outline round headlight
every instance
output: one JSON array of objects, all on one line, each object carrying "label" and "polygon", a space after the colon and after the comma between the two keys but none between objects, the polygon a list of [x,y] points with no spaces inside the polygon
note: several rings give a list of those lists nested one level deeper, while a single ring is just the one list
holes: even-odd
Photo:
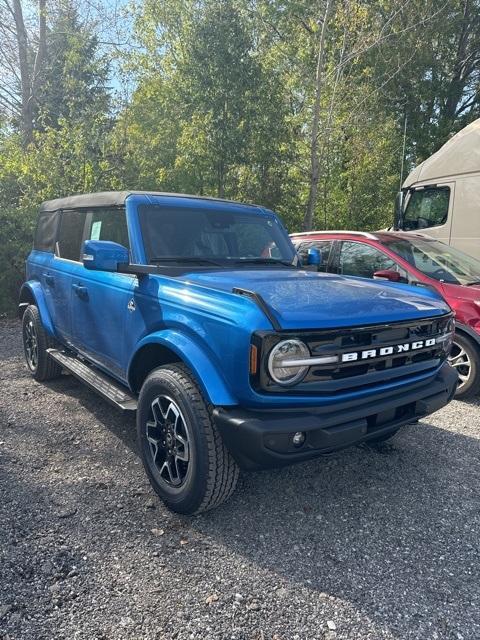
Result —
[{"label": "round headlight", "polygon": [[308,347],[301,341],[294,339],[288,339],[280,342],[271,350],[268,360],[268,366],[269,374],[276,383],[283,385],[289,385],[299,382],[304,376],[308,370],[309,365],[295,364],[300,360],[311,357]]}]

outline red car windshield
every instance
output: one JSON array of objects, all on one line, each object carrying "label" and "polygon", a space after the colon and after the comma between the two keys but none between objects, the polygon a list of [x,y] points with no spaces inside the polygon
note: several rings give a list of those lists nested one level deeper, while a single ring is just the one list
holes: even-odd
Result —
[{"label": "red car windshield", "polygon": [[480,283],[480,261],[473,258],[439,241],[413,237],[407,238],[382,238],[382,243],[428,277],[453,284],[471,285]]}]

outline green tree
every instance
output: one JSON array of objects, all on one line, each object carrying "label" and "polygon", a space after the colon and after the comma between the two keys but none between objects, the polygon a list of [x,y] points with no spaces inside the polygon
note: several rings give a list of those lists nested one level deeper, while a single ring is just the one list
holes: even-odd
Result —
[{"label": "green tree", "polygon": [[48,31],[46,41],[47,55],[42,70],[42,81],[38,90],[37,99],[38,122],[37,129],[51,127],[58,128],[61,120],[73,123],[90,120],[100,114],[108,114],[110,97],[107,87],[109,67],[104,55],[99,55],[98,39],[86,22],[82,22],[75,3],[62,1],[54,15]]},{"label": "green tree", "polygon": [[0,311],[11,308],[15,301],[19,286],[24,276],[24,260],[30,248],[38,205],[44,200],[72,193],[90,191],[119,186],[113,171],[116,159],[109,146],[109,135],[112,125],[112,117],[109,108],[109,95],[105,85],[107,71],[94,35],[70,13],[68,30],[63,17],[53,24],[53,31],[49,33],[46,57],[50,61],[42,67],[43,83],[36,91],[36,115],[32,120],[32,129],[29,134],[29,142],[26,146],[24,126],[17,131],[16,118],[3,120],[0,132],[0,259],[2,266],[0,273]]},{"label": "green tree", "polygon": [[[374,84],[379,87],[378,98],[385,108],[398,122],[399,129],[407,118],[407,140],[408,158],[412,166],[417,164],[439,148],[448,138],[480,115],[480,2],[476,0],[451,0],[445,3],[439,3],[432,0],[414,0],[405,5],[396,15],[392,25],[393,36],[382,41],[374,52],[365,58]],[[397,3],[389,1],[378,6],[377,13],[382,8],[395,8]]]},{"label": "green tree", "polygon": [[[133,56],[133,63],[139,82],[131,104],[121,117],[115,139],[127,141],[127,166],[140,168],[136,184],[191,191],[195,193],[233,197],[258,198],[259,191],[265,203],[272,205],[280,202],[289,131],[285,125],[286,107],[278,73],[268,60],[260,61],[255,45],[253,26],[247,15],[234,0],[208,1],[199,5],[193,2],[167,4],[150,1],[146,3],[144,12],[138,19],[136,28],[140,42],[147,53]],[[123,175],[133,175],[130,168]]]}]

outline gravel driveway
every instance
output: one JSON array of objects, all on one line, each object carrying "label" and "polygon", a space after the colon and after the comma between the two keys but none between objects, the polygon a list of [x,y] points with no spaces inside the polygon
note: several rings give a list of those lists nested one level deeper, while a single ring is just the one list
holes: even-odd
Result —
[{"label": "gravel driveway", "polygon": [[354,448],[322,459],[281,470],[244,474],[231,501],[216,510],[190,520],[167,512],[150,489],[138,458],[134,437],[134,418],[121,415],[69,375],[43,386],[32,381],[23,365],[19,323],[3,321],[0,325],[0,632],[1,640],[88,639],[242,639],[255,640],[374,639],[480,639],[480,404],[455,402],[419,425],[408,427],[383,449]]}]

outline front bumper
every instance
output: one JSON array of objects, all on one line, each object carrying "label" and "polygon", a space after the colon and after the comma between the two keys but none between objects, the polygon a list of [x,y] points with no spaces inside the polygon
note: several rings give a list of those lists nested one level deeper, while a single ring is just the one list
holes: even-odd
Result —
[{"label": "front bumper", "polygon": [[[458,378],[455,370],[445,362],[433,378],[414,384],[397,393],[385,392],[375,394],[362,401],[351,401],[305,410],[248,410],[237,407],[217,407],[214,411],[214,420],[228,449],[242,468],[255,469],[281,466],[310,459],[357,443],[364,442],[395,430],[412,421],[424,417],[446,405],[454,396]],[[300,431],[306,434],[305,443],[297,449],[292,442],[293,433]]]}]

